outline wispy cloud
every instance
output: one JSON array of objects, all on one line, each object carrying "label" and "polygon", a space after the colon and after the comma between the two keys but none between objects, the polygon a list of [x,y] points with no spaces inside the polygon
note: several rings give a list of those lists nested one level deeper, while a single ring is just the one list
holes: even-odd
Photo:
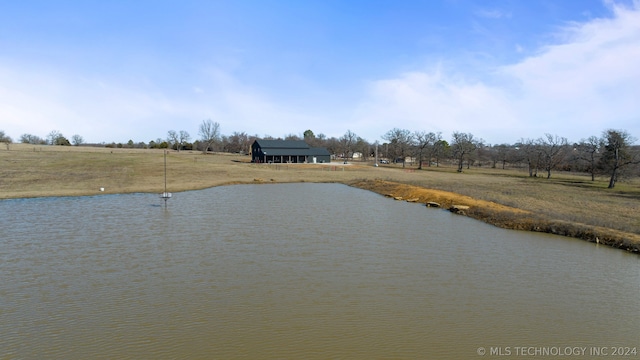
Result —
[{"label": "wispy cloud", "polygon": [[[338,137],[348,129],[372,142],[395,126],[411,130],[440,131],[447,139],[453,131],[469,132],[492,143],[517,141],[520,137],[538,137],[546,133],[555,133],[575,141],[598,133],[607,128],[623,128],[640,138],[640,46],[640,2],[636,1],[629,8],[608,2],[611,16],[568,25],[547,38],[554,42],[536,49],[529,42],[512,44],[519,56],[529,55],[508,65],[488,67],[485,61],[474,62],[468,56],[465,67],[443,54],[425,53],[423,58],[440,59],[438,65],[419,68],[409,64],[395,75],[374,77],[372,71],[359,78],[343,78],[339,84],[321,79],[304,78],[291,87],[279,76],[266,76],[257,80],[247,68],[256,64],[243,62],[228,54],[229,61],[184,64],[181,59],[174,74],[162,74],[160,70],[173,71],[172,61],[147,69],[140,65],[113,70],[79,63],[57,67],[46,62],[25,64],[20,58],[0,57],[0,129],[15,138],[24,133],[30,133],[43,137],[52,130],[59,130],[67,137],[80,133],[88,141],[146,141],[165,136],[168,130],[186,130],[196,137],[198,124],[205,119],[219,121],[224,134],[242,130],[250,134],[281,136],[309,129]],[[489,9],[476,12],[475,16],[496,19],[509,17],[510,13]],[[269,62],[263,69],[273,69],[292,78],[300,75]],[[393,71],[382,65],[375,71]],[[475,18],[470,25],[483,22]],[[387,59],[380,54],[381,65]],[[409,62],[415,65],[415,56]]]},{"label": "wispy cloud", "polygon": [[625,128],[635,135],[640,133],[640,66],[640,9],[615,6],[613,18],[593,20],[587,23],[570,25],[560,34],[565,42],[544,47],[535,55],[524,59],[515,64],[497,68],[486,82],[477,81],[475,75],[440,67],[418,72],[404,73],[393,79],[382,79],[372,84],[368,98],[360,105],[358,118],[369,120],[374,127],[391,129],[397,123],[406,128],[442,131],[447,136],[453,131],[471,132],[491,142],[501,139],[517,140],[522,137],[538,137],[545,133],[556,133],[576,141],[581,138],[599,134],[606,128]]}]

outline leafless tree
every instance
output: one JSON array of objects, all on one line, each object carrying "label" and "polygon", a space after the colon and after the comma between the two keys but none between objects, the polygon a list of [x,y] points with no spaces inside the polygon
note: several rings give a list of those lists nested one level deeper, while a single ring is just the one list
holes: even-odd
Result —
[{"label": "leafless tree", "polygon": [[452,136],[451,148],[452,154],[458,163],[457,171],[462,172],[464,159],[468,160],[470,156],[477,148],[479,143],[474,137],[471,133],[454,132]]},{"label": "leafless tree", "polygon": [[296,141],[303,140],[300,136],[296,134],[291,133],[284,136],[284,140],[291,140]]},{"label": "leafless tree", "polygon": [[180,146],[179,133],[174,130],[169,130],[167,134],[167,143],[172,144],[171,147],[178,151],[180,150]]},{"label": "leafless tree", "polygon": [[364,138],[358,137],[357,137],[353,146],[353,151],[355,152],[359,152],[361,155],[361,160],[364,161],[368,161],[369,157],[371,154],[371,146]]},{"label": "leafless tree", "polygon": [[27,144],[46,144],[46,141],[39,137],[35,135],[29,134],[22,134],[20,137],[20,143]]},{"label": "leafless tree", "polygon": [[352,157],[353,149],[357,139],[357,135],[350,130],[347,131],[343,136],[339,138],[340,147],[342,152],[342,157],[345,162],[348,158]]},{"label": "leafless tree", "polygon": [[519,158],[523,161],[527,163],[528,171],[530,177],[537,177],[538,170],[540,165],[540,160],[542,155],[538,145],[534,140],[530,139],[522,139],[516,144],[516,148],[519,154]]},{"label": "leafless tree", "polygon": [[240,153],[248,150],[250,146],[250,137],[244,132],[234,132],[232,135],[226,138],[226,142],[224,136],[223,139],[224,147],[225,151],[233,153]]},{"label": "leafless tree", "polygon": [[588,171],[590,172],[592,181],[595,181],[595,178],[597,163],[601,154],[601,150],[604,145],[601,139],[595,136],[590,137],[582,140],[577,144],[575,146],[574,150],[576,153],[576,157],[580,160],[588,163]]},{"label": "leafless tree", "polygon": [[71,139],[72,139],[72,141],[73,145],[78,146],[83,144],[84,142],[84,141],[83,137],[77,134],[74,134]]},{"label": "leafless tree", "polygon": [[4,143],[6,146],[7,150],[11,149],[10,148],[10,145],[13,141],[11,137],[7,135],[6,135],[4,131],[0,130],[0,142]]},{"label": "leafless tree", "polygon": [[538,144],[542,157],[542,163],[547,173],[547,179],[551,178],[551,170],[553,169],[563,161],[565,156],[568,142],[566,138],[557,136],[558,135],[545,134],[545,137],[538,139]]},{"label": "leafless tree", "polygon": [[330,153],[331,154],[335,155],[339,154],[342,148],[339,140],[335,137],[333,137],[325,139],[324,143],[326,148]]},{"label": "leafless tree", "polygon": [[616,130],[610,129],[603,132],[604,151],[600,160],[600,165],[602,169],[610,174],[610,179],[608,187],[613,189],[622,171],[630,165],[636,165],[640,163],[640,153],[632,151],[631,146],[636,140],[627,132],[623,130]]},{"label": "leafless tree", "polygon": [[497,163],[499,162],[503,165],[500,167],[504,170],[506,166],[506,163],[509,158],[509,155],[512,148],[509,144],[500,144],[492,147],[491,150],[492,167],[495,168]]},{"label": "leafless tree", "polygon": [[179,148],[183,148],[189,141],[191,137],[189,133],[188,132],[184,130],[180,130],[179,133]]},{"label": "leafless tree", "polygon": [[[436,134],[432,132],[427,133],[426,131],[415,131],[413,135],[415,142],[416,149],[417,153],[418,162],[419,164],[418,169],[422,169],[423,157],[429,155],[430,151],[429,151],[433,146],[437,140]],[[431,160],[429,157],[427,160],[430,165]]]},{"label": "leafless tree", "polygon": [[52,130],[47,136],[47,143],[50,145],[57,145],[60,139],[64,137],[62,133],[60,131],[56,130]]},{"label": "leafless tree", "polygon": [[407,156],[411,154],[411,149],[413,145],[413,137],[412,133],[408,130],[404,129],[394,128],[381,137],[388,141],[388,148],[389,155],[393,156],[394,161],[401,160],[403,168],[405,167],[405,160]]},{"label": "leafless tree", "polygon": [[211,147],[219,140],[220,136],[220,124],[209,119],[207,120],[203,120],[199,127],[199,134],[201,138],[203,145],[203,154],[206,154]]}]

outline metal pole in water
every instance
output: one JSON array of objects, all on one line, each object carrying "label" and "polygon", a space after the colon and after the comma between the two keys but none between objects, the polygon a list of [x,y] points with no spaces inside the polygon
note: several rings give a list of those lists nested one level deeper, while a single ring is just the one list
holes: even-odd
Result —
[{"label": "metal pole in water", "polygon": [[166,209],[168,199],[171,198],[172,194],[167,192],[167,172],[166,161],[167,150],[164,150],[164,191],[161,196],[165,203],[165,207]]}]

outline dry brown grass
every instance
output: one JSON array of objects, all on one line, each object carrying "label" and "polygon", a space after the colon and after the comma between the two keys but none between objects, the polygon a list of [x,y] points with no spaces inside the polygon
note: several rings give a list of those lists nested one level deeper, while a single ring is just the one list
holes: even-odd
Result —
[{"label": "dry brown grass", "polygon": [[[640,243],[640,181],[621,183],[614,190],[606,189],[606,178],[591,182],[587,175],[553,173],[551,179],[531,178],[523,171],[473,168],[458,174],[453,167],[427,168],[423,170],[405,169],[395,165],[374,167],[369,164],[250,164],[248,156],[223,154],[203,155],[199,152],[187,151],[178,152],[170,151],[167,158],[168,176],[167,181],[168,191],[176,192],[228,184],[287,182],[338,182],[404,198],[439,202],[445,207],[455,204],[471,206],[468,215],[502,227],[549,232],[604,242],[622,248],[638,248]],[[115,149],[83,147],[39,146],[12,143],[9,150],[0,147],[0,199],[25,197],[95,195],[102,186],[106,193],[162,192],[164,185],[163,150]]]}]

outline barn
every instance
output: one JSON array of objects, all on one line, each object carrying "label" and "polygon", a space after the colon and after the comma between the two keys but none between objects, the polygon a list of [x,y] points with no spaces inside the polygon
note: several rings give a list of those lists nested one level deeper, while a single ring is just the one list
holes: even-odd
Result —
[{"label": "barn", "polygon": [[326,163],[330,162],[330,154],[326,148],[310,147],[305,141],[299,140],[255,140],[251,147],[251,161],[255,163]]}]

